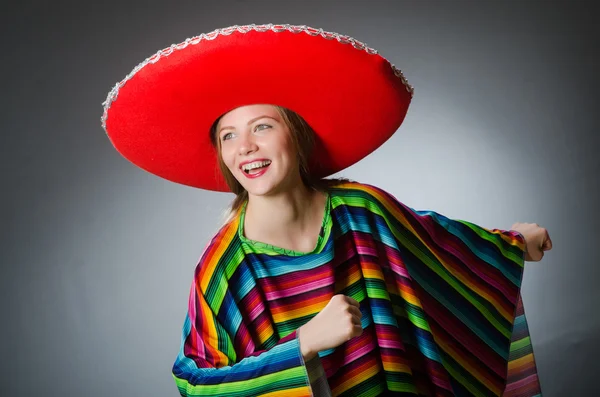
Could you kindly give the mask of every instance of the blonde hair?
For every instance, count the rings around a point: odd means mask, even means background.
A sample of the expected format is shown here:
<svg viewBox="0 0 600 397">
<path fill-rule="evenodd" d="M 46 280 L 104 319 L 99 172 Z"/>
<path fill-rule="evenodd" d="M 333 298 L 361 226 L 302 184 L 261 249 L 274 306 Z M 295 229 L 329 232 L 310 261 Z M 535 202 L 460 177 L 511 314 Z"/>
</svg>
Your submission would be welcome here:
<svg viewBox="0 0 600 397">
<path fill-rule="evenodd" d="M 310 189 L 324 191 L 329 187 L 349 180 L 345 178 L 338 178 L 324 179 L 314 178 L 309 171 L 309 166 L 310 156 L 314 147 L 316 135 L 313 129 L 300 115 L 293 111 L 280 106 L 274 106 L 278 113 L 289 130 L 297 154 L 300 176 L 304 185 Z M 221 156 L 220 147 L 220 141 L 218 138 L 217 129 L 222 116 L 213 123 L 210 132 L 211 143 L 217 152 L 218 163 L 220 170 L 229 188 L 236 196 L 233 200 L 224 218 L 225 223 L 230 221 L 239 209 L 248 198 L 248 193 L 228 169 Z"/>
</svg>

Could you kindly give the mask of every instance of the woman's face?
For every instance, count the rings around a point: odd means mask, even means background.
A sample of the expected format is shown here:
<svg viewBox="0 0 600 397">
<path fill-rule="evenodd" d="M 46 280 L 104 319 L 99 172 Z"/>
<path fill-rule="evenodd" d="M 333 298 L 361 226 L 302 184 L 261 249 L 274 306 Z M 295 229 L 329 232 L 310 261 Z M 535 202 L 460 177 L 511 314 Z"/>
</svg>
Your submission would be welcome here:
<svg viewBox="0 0 600 397">
<path fill-rule="evenodd" d="M 223 116 L 217 127 L 217 136 L 223 161 L 233 175 L 250 195 L 268 195 L 280 192 L 293 186 L 301 181 L 296 153 L 289 129 L 282 119 L 275 107 L 271 105 L 249 105 L 234 109 Z"/>
</svg>

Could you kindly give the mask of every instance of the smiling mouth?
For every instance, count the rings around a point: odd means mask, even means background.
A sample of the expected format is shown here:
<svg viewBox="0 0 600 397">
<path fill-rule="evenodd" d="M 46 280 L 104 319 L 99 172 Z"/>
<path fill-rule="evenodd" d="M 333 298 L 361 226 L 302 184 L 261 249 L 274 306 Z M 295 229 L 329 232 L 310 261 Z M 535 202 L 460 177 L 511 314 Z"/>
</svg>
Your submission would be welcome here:
<svg viewBox="0 0 600 397">
<path fill-rule="evenodd" d="M 243 165 L 241 168 L 244 173 L 248 175 L 252 175 L 257 174 L 264 170 L 271 164 L 271 160 L 265 160 L 263 161 L 259 161 Z"/>
</svg>

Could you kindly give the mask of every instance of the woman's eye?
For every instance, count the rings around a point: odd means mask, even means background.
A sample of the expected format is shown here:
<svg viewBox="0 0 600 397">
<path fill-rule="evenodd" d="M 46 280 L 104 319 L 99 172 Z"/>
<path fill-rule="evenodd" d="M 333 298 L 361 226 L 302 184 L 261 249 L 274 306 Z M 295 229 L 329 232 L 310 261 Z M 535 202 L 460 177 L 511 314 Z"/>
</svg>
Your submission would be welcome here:
<svg viewBox="0 0 600 397">
<path fill-rule="evenodd" d="M 230 139 L 232 135 L 232 133 L 227 133 L 223 135 L 222 138 L 223 141 Z"/>
<path fill-rule="evenodd" d="M 266 128 L 260 128 L 262 127 L 271 128 L 271 126 L 266 124 L 260 124 L 255 127 L 255 131 L 264 129 Z"/>
</svg>

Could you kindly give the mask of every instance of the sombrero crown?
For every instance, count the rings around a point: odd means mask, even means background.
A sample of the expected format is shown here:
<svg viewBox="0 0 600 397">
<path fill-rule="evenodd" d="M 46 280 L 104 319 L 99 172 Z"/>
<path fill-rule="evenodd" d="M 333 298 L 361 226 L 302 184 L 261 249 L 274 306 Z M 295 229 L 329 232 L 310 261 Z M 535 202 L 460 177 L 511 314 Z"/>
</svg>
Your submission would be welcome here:
<svg viewBox="0 0 600 397">
<path fill-rule="evenodd" d="M 229 27 L 194 37 L 159 51 L 142 62 L 111 90 L 103 106 L 102 124 L 110 140 L 120 154 L 140 168 L 174 182 L 215 191 L 229 190 L 218 170 L 217 154 L 210 142 L 209 131 L 214 122 L 224 113 L 241 106 L 253 104 L 274 104 L 293 110 L 303 117 L 316 133 L 316 146 L 312 156 L 318 158 L 318 162 L 311 162 L 311 173 L 318 177 L 331 175 L 359 161 L 389 139 L 403 122 L 414 91 L 400 71 L 373 49 L 350 37 L 305 26 L 267 24 Z"/>
</svg>

